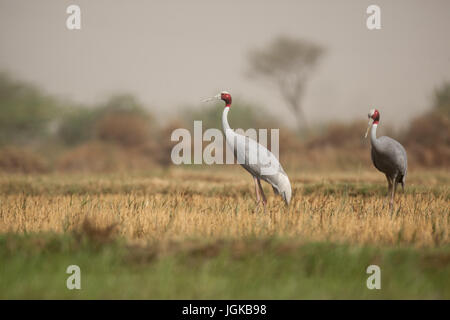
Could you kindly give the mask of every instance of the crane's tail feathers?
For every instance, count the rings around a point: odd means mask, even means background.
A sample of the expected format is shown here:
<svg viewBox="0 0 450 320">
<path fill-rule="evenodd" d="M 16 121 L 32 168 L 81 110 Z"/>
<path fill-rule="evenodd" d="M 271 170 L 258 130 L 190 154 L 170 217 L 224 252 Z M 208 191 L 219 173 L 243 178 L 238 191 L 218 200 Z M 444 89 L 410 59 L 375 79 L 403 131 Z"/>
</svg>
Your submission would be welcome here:
<svg viewBox="0 0 450 320">
<path fill-rule="evenodd" d="M 272 186 L 274 193 L 281 196 L 287 205 L 289 205 L 291 198 L 292 193 L 291 186 L 289 179 L 286 174 L 282 173 L 278 173 L 277 175 L 270 177 L 272 178 L 265 181 L 269 183 L 272 185 Z"/>
<path fill-rule="evenodd" d="M 283 177 L 279 187 L 278 192 L 282 197 L 286 204 L 288 206 L 291 200 L 292 192 L 290 181 L 286 175 L 282 175 L 282 177 Z"/>
<path fill-rule="evenodd" d="M 283 192 L 282 196 L 285 202 L 286 206 L 288 206 L 290 202 L 290 195 L 289 195 L 285 192 Z"/>
</svg>

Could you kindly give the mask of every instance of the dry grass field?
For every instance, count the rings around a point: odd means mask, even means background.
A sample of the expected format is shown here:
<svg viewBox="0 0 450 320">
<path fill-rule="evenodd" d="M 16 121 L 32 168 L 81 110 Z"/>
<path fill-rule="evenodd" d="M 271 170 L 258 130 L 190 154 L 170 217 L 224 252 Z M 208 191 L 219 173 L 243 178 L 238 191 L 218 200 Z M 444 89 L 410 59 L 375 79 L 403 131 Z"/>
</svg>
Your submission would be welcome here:
<svg viewBox="0 0 450 320">
<path fill-rule="evenodd" d="M 256 206 L 252 180 L 241 168 L 235 166 L 226 168 L 202 167 L 187 169 L 176 168 L 152 173 L 77 175 L 1 175 L 0 183 L 0 241 L 3 245 L 0 254 L 8 263 L 0 268 L 0 297 L 67 298 L 290 298 L 378 298 L 449 298 L 450 246 L 450 174 L 444 170 L 412 171 L 408 177 L 405 192 L 398 191 L 395 209 L 390 212 L 386 198 L 387 187 L 384 176 L 373 170 L 314 172 L 295 172 L 290 174 L 294 192 L 291 205 L 286 208 L 280 197 L 275 197 L 269 185 L 262 184 L 269 199 L 267 213 Z M 98 270 L 89 269 L 107 289 L 102 291 L 94 290 L 98 284 L 76 295 L 64 288 L 64 271 L 61 277 L 61 288 L 50 291 L 39 281 L 30 287 L 17 283 L 20 270 L 32 277 L 27 266 L 31 262 L 45 273 L 47 283 L 57 283 L 49 275 L 49 261 L 72 261 L 75 256 L 82 260 L 95 262 Z M 419 280 L 418 272 L 427 266 L 421 286 L 410 289 L 406 279 L 401 280 L 383 295 L 375 296 L 365 286 L 365 266 L 374 261 L 380 263 L 385 260 L 386 268 L 399 266 L 398 273 Z M 127 262 L 120 274 L 130 272 L 129 263 L 148 266 L 139 271 L 133 270 L 135 286 L 122 292 L 124 278 L 99 280 L 117 263 L 109 261 L 112 250 L 120 252 Z M 233 257 L 252 257 L 263 260 L 234 271 L 232 281 L 224 283 L 232 259 L 224 258 L 227 252 Z M 187 254 L 193 256 L 203 267 L 191 274 L 191 259 L 174 262 L 170 260 Z M 300 287 L 309 288 L 330 279 L 319 291 L 291 287 L 296 275 L 302 279 Z M 90 244 L 80 246 L 89 252 L 80 254 L 77 244 L 80 235 L 86 235 Z M 286 273 L 285 286 L 263 282 L 280 277 L 279 273 Z M 356 269 L 359 273 L 336 280 L 336 272 Z M 152 291 L 140 287 L 147 276 L 153 278 Z M 259 265 L 276 268 L 257 277 Z M 91 252 L 89 248 L 99 245 L 108 251 Z M 171 278 L 180 273 L 184 274 L 180 284 Z M 292 270 L 294 263 L 308 272 L 303 273 Z M 189 269 L 173 271 L 167 264 Z M 311 271 L 311 263 L 320 269 L 318 275 Z M 184 281 L 200 284 L 195 290 Z M 225 279 L 216 279 L 220 269 Z M 235 279 L 237 273 L 246 279 Z M 356 278 L 359 284 L 348 284 Z M 398 260 L 404 255 L 413 257 Z M 322 270 L 324 262 L 329 269 Z"/>
<path fill-rule="evenodd" d="M 414 173 L 409 177 L 405 193 L 398 192 L 394 211 L 389 211 L 386 197 L 387 187 L 383 176 L 374 170 L 365 171 L 352 176 L 350 172 L 300 173 L 291 176 L 294 193 L 292 204 L 287 209 L 279 196 L 275 197 L 269 185 L 264 186 L 269 199 L 267 214 L 256 205 L 252 181 L 240 168 L 229 170 L 216 172 L 212 169 L 198 170 L 175 170 L 155 176 L 148 175 L 76 176 L 40 176 L 36 177 L 4 176 L 0 178 L 0 232 L 53 232 L 62 233 L 74 230 L 87 220 L 97 228 L 116 226 L 114 233 L 134 242 L 161 242 L 166 240 L 203 239 L 239 239 L 251 237 L 286 237 L 303 241 L 328 241 L 354 244 L 391 245 L 405 244 L 421 247 L 431 247 L 450 243 L 449 192 L 449 174 L 444 171 Z"/>
</svg>

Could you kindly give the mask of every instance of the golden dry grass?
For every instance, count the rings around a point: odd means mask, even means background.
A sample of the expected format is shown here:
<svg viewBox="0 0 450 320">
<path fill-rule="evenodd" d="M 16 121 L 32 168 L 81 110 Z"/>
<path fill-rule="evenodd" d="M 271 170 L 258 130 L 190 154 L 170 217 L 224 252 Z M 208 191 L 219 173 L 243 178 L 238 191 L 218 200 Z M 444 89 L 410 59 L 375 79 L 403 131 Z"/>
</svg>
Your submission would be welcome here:
<svg viewBox="0 0 450 320">
<path fill-rule="evenodd" d="M 298 172 L 290 175 L 294 193 L 291 205 L 287 209 L 280 198 L 274 196 L 270 186 L 263 184 L 269 201 L 267 214 L 255 205 L 252 180 L 240 167 L 224 169 L 202 168 L 191 170 L 175 169 L 153 175 L 106 175 L 90 176 L 86 175 L 0 176 L 0 232 L 69 232 L 78 228 L 86 218 L 98 228 L 117 224 L 116 232 L 131 242 L 144 242 L 185 241 L 191 239 L 209 240 L 276 237 L 287 238 L 297 241 L 326 241 L 356 244 L 391 245 L 410 245 L 418 247 L 432 247 L 450 244 L 449 193 L 450 175 L 444 171 L 421 171 L 410 173 L 405 193 L 398 192 L 395 210 L 391 212 L 385 197 L 386 185 L 383 175 L 373 170 L 359 170 L 355 172 L 320 172 L 312 173 Z"/>
</svg>

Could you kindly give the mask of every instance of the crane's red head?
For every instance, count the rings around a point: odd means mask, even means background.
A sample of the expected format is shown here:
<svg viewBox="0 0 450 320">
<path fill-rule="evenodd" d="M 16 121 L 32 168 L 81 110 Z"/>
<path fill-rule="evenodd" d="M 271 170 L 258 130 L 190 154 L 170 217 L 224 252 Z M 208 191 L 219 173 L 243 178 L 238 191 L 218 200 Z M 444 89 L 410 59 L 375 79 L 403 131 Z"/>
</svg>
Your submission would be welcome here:
<svg viewBox="0 0 450 320">
<path fill-rule="evenodd" d="M 224 91 L 220 93 L 220 99 L 224 101 L 225 102 L 227 107 L 230 107 L 232 102 L 232 99 L 230 93 L 229 93 L 225 91 Z"/>
<path fill-rule="evenodd" d="M 226 107 L 230 107 L 231 106 L 232 100 L 230 93 L 226 92 L 227 91 L 222 91 L 222 92 L 213 97 L 203 100 L 203 102 L 207 102 L 211 101 L 222 100 L 226 103 Z"/>
<path fill-rule="evenodd" d="M 378 124 L 378 123 L 380 119 L 380 114 L 378 110 L 376 109 L 372 109 L 370 110 L 368 115 L 369 119 L 372 119 L 374 124 Z"/>
</svg>

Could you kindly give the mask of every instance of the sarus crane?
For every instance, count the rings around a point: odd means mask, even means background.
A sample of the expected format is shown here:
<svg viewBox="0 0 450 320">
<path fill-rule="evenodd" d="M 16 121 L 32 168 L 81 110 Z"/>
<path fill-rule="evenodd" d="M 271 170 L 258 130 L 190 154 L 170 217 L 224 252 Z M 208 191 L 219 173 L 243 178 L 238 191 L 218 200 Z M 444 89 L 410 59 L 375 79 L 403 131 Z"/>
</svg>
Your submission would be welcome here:
<svg viewBox="0 0 450 320">
<path fill-rule="evenodd" d="M 371 134 L 370 138 L 371 144 L 371 156 L 373 164 L 377 169 L 385 174 L 388 182 L 388 198 L 390 194 L 390 199 L 389 206 L 391 210 L 393 208 L 394 198 L 398 182 L 402 185 L 402 189 L 404 190 L 405 181 L 407 173 L 407 155 L 403 146 L 397 141 L 389 137 L 385 136 L 377 138 L 376 136 L 376 132 L 380 119 L 380 114 L 377 109 L 370 110 L 368 115 L 369 119 L 368 127 L 365 135 L 366 139 L 370 129 L 371 129 Z"/>
<path fill-rule="evenodd" d="M 232 99 L 230 93 L 224 91 L 213 97 L 203 101 L 222 100 L 226 103 L 222 115 L 222 124 L 227 143 L 233 152 L 235 157 L 244 169 L 248 171 L 252 176 L 254 181 L 257 205 L 262 201 L 265 212 L 267 200 L 260 182 L 261 180 L 265 181 L 271 185 L 275 193 L 281 196 L 287 205 L 290 203 L 292 194 L 291 185 L 288 177 L 275 155 L 265 147 L 249 137 L 236 133 L 230 126 L 228 122 L 228 115 L 232 103 Z"/>
</svg>

